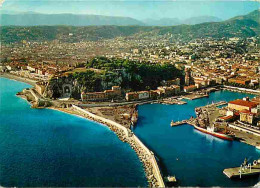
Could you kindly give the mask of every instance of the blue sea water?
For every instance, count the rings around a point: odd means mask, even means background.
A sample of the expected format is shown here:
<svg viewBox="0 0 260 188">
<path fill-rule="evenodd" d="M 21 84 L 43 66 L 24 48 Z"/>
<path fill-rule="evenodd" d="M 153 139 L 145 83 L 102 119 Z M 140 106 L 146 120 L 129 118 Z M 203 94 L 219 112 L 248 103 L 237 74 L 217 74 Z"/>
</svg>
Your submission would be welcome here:
<svg viewBox="0 0 260 188">
<path fill-rule="evenodd" d="M 24 100 L 15 96 L 18 91 L 31 86 L 24 83 L 2 78 L 0 78 L 0 186 L 67 186 L 71 187 L 102 186 L 146 186 L 147 184 L 144 172 L 141 164 L 137 156 L 128 144 L 121 142 L 114 133 L 104 126 L 82 118 L 56 111 L 47 109 L 31 109 L 29 104 Z"/>
<path fill-rule="evenodd" d="M 142 105 L 138 107 L 139 117 L 137 125 L 134 129 L 135 134 L 143 141 L 145 145 L 153 151 L 159 159 L 159 162 L 164 175 L 176 175 L 180 186 L 219 186 L 238 187 L 255 185 L 260 179 L 259 177 L 250 178 L 246 180 L 230 180 L 222 173 L 225 168 L 240 166 L 246 156 L 249 160 L 258 159 L 260 156 L 260 151 L 256 150 L 255 147 L 235 141 L 232 142 L 219 139 L 210 135 L 199 132 L 189 125 L 185 125 L 176 127 L 171 127 L 170 124 L 171 120 L 177 121 L 190 118 L 191 116 L 195 116 L 194 107 L 203 106 L 210 103 L 224 100 L 229 101 L 247 96 L 254 97 L 251 95 L 227 91 L 219 91 L 217 92 L 211 93 L 209 98 L 204 98 L 191 101 L 184 105 L 173 105 L 151 104 Z"/>
</svg>

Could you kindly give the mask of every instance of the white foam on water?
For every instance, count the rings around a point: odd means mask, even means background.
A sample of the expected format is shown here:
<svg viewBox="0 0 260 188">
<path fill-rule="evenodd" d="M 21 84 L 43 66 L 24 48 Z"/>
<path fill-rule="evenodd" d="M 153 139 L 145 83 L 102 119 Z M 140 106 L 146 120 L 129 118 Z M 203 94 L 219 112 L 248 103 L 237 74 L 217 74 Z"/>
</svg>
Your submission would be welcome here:
<svg viewBox="0 0 260 188">
<path fill-rule="evenodd" d="M 260 188 L 260 181 L 253 187 L 256 188 Z"/>
</svg>

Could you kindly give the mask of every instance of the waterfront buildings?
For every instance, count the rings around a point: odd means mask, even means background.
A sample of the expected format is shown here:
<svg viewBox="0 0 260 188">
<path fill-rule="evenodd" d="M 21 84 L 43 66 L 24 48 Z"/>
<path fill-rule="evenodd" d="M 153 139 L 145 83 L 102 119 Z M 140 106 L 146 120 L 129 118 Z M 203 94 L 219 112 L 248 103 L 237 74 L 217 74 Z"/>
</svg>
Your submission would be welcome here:
<svg viewBox="0 0 260 188">
<path fill-rule="evenodd" d="M 197 89 L 198 86 L 192 85 L 188 85 L 190 86 L 184 86 L 184 92 L 191 92 Z"/>
<path fill-rule="evenodd" d="M 126 101 L 134 101 L 138 100 L 153 99 L 157 99 L 161 97 L 168 97 L 180 94 L 181 90 L 180 91 L 180 86 L 176 85 L 173 85 L 169 86 L 160 86 L 155 90 L 146 91 L 128 92 L 125 97 Z"/>
<path fill-rule="evenodd" d="M 232 101 L 231 100 L 228 104 L 228 108 L 232 109 L 233 110 L 239 111 L 246 110 L 251 111 L 251 109 L 257 107 L 258 105 L 258 103 L 250 101 L 249 102 L 249 98 L 245 98 L 243 99 L 239 99 Z"/>
<path fill-rule="evenodd" d="M 112 86 L 112 89 L 110 90 L 106 90 L 102 92 L 86 92 L 88 93 L 82 92 L 81 95 L 81 100 L 84 101 L 101 101 L 108 100 L 117 99 L 121 97 L 121 87 L 117 86 Z"/>
<path fill-rule="evenodd" d="M 226 118 L 229 119 L 238 119 L 242 122 L 252 125 L 256 125 L 257 127 L 259 120 L 260 122 L 259 116 L 260 118 L 260 103 L 258 102 L 254 102 L 249 100 L 249 98 L 245 98 L 241 99 L 237 99 L 228 103 L 228 109 Z M 227 118 L 228 117 L 230 118 Z"/>
</svg>

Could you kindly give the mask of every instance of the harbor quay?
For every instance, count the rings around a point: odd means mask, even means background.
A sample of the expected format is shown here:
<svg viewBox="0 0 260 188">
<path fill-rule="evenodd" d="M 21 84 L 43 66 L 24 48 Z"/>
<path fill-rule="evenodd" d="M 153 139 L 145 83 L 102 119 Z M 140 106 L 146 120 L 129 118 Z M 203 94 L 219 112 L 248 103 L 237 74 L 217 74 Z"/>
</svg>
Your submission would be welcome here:
<svg viewBox="0 0 260 188">
<path fill-rule="evenodd" d="M 233 91 L 238 92 L 246 93 L 260 95 L 260 90 L 256 90 L 243 88 L 228 86 L 224 85 L 223 88 L 225 90 Z"/>
<path fill-rule="evenodd" d="M 241 166 L 239 167 L 224 169 L 223 173 L 229 178 L 246 178 L 244 177 L 259 175 L 260 173 L 260 157 L 258 160 L 254 160 L 252 164 L 250 163 L 241 164 Z"/>
<path fill-rule="evenodd" d="M 256 126 L 249 125 L 248 123 L 244 123 L 238 120 L 230 119 L 234 121 L 224 121 L 226 116 L 225 115 L 223 119 L 223 111 L 226 111 L 227 107 L 220 107 L 229 103 L 225 101 L 220 101 L 214 103 L 199 107 L 195 108 L 195 111 L 201 111 L 202 116 L 198 117 L 192 117 L 189 119 L 178 121 L 171 121 L 170 124 L 172 127 L 187 124 L 194 126 L 197 129 L 205 133 L 221 138 L 226 138 L 226 136 L 228 140 L 236 140 L 259 148 L 260 144 L 259 140 L 260 134 L 260 129 Z M 206 127 L 215 128 L 211 130 Z M 231 138 L 227 137 L 227 135 L 233 136 Z M 204 129 L 199 128 L 204 126 Z M 218 132 L 221 134 L 214 134 Z"/>
</svg>

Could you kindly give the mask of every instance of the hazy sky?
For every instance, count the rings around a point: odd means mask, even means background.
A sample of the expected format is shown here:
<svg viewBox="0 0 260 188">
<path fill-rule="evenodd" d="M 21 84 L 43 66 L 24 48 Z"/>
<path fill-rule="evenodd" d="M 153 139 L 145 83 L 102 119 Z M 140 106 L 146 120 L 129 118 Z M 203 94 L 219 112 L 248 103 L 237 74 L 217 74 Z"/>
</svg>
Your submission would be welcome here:
<svg viewBox="0 0 260 188">
<path fill-rule="evenodd" d="M 23 0 L 5 0 L 2 7 L 2 10 L 17 11 L 25 12 L 26 11 L 32 11 L 46 13 L 65 13 L 88 14 L 92 14 L 114 16 L 125 16 L 140 19 L 153 18 L 157 19 L 162 18 L 177 18 L 184 19 L 197 16 L 205 16 L 205 15 L 218 17 L 222 19 L 227 19 L 239 15 L 243 15 L 260 8 L 260 3 L 252 1 L 214 1 L 210 0 L 198 1 L 194 0 L 184 1 L 185 0 L 173 1 L 159 0 L 155 1 L 147 0 L 118 0 L 114 1 L 94 0 Z"/>
</svg>

